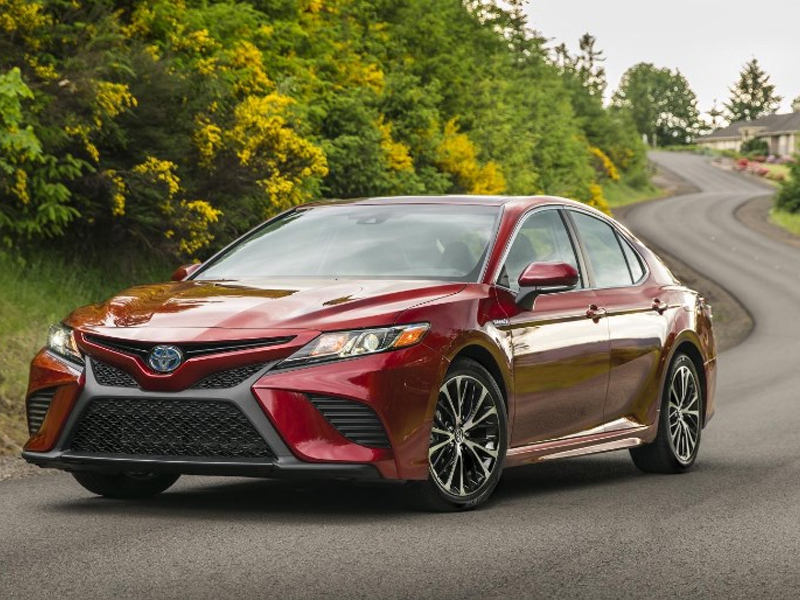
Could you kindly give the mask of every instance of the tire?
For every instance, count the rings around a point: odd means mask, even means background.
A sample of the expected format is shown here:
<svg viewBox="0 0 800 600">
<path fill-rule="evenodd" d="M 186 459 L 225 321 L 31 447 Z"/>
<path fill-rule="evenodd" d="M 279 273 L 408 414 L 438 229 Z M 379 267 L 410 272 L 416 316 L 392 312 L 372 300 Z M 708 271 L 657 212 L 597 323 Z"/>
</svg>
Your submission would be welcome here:
<svg viewBox="0 0 800 600">
<path fill-rule="evenodd" d="M 684 354 L 678 354 L 672 361 L 662 394 L 657 436 L 652 443 L 629 450 L 633 461 L 640 470 L 649 473 L 675 474 L 688 471 L 695 463 L 699 450 L 703 423 L 704 405 L 703 392 L 695 365 L 689 357 Z"/>
<path fill-rule="evenodd" d="M 79 484 L 92 493 L 108 498 L 121 499 L 138 499 L 152 497 L 164 491 L 173 485 L 181 475 L 169 474 L 137 474 L 129 473 L 109 474 L 89 472 L 74 472 L 73 476 Z"/>
<path fill-rule="evenodd" d="M 427 481 L 409 483 L 409 490 L 413 504 L 420 509 L 438 512 L 472 510 L 486 502 L 499 482 L 507 450 L 507 413 L 500 388 L 489 372 L 477 362 L 469 359 L 459 359 L 450 367 L 441 386 L 434 414 L 428 454 L 429 477 Z"/>
</svg>

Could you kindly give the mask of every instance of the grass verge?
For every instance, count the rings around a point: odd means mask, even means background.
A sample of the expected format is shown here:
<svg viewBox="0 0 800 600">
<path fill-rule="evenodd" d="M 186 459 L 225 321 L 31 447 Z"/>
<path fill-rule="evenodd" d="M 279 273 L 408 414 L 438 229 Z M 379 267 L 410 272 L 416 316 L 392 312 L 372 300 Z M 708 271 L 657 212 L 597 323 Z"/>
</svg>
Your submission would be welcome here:
<svg viewBox="0 0 800 600">
<path fill-rule="evenodd" d="M 60 254 L 40 252 L 27 260 L 0 252 L 0 358 L 0 454 L 17 453 L 27 437 L 24 415 L 24 398 L 27 385 L 29 361 L 45 343 L 49 325 L 62 319 L 78 306 L 101 301 L 118 291 L 135 284 L 166 279 L 169 275 L 169 269 L 157 263 L 142 263 L 133 270 L 110 259 L 101 264 L 84 264 Z"/>
<path fill-rule="evenodd" d="M 665 190 L 649 183 L 643 187 L 634 187 L 622 181 L 604 184 L 603 188 L 604 194 L 611 208 L 615 208 L 661 197 L 665 194 Z"/>
<path fill-rule="evenodd" d="M 790 213 L 773 208 L 769 214 L 769 221 L 794 235 L 800 236 L 800 213 Z"/>
</svg>

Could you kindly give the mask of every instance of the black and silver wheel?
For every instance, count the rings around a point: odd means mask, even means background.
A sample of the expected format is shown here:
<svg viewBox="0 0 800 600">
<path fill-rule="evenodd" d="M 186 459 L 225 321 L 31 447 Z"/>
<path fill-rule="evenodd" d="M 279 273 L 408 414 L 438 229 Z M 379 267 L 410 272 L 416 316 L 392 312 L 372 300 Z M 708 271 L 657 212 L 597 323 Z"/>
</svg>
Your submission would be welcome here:
<svg viewBox="0 0 800 600">
<path fill-rule="evenodd" d="M 487 500 L 498 483 L 506 453 L 507 441 L 507 425 L 506 410 L 499 387 L 487 370 L 475 361 L 463 359 L 453 364 L 441 386 L 434 414 L 428 454 L 429 480 L 415 485 L 415 493 L 427 508 L 438 510 L 463 510 L 475 508 Z"/>
<path fill-rule="evenodd" d="M 655 440 L 651 444 L 630 450 L 635 465 L 645 472 L 666 473 L 678 473 L 688 470 L 695 461 L 699 450 L 703 421 L 703 392 L 694 363 L 686 355 L 680 354 L 673 359 L 664 388 L 661 407 L 658 432 Z"/>
<path fill-rule="evenodd" d="M 154 496 L 164 491 L 173 485 L 178 479 L 180 475 L 172 474 L 134 473 L 124 473 L 112 474 L 88 472 L 73 472 L 73 476 L 81 486 L 93 493 L 104 497 L 118 499 L 136 499 Z"/>
</svg>

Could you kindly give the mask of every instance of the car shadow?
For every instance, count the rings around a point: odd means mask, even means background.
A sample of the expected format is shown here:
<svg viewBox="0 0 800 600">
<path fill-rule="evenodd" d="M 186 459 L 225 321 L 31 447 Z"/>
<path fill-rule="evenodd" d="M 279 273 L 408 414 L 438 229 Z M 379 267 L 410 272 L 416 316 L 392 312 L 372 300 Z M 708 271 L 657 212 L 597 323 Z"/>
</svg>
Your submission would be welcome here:
<svg viewBox="0 0 800 600">
<path fill-rule="evenodd" d="M 515 496 L 535 496 L 553 493 L 563 493 L 575 488 L 581 488 L 617 485 L 621 482 L 630 481 L 641 478 L 644 474 L 635 467 L 627 454 L 618 457 L 610 454 L 603 456 L 586 457 L 538 463 L 506 470 L 496 493 L 498 497 Z"/>
<path fill-rule="evenodd" d="M 300 517 L 305 522 L 330 519 L 359 521 L 365 517 L 386 519 L 403 518 L 416 514 L 424 515 L 409 503 L 404 484 L 358 484 L 330 481 L 300 482 L 254 479 L 203 478 L 186 478 L 175 487 L 152 499 L 129 501 L 103 499 L 91 496 L 77 487 L 75 497 L 54 505 L 50 503 L 49 508 L 72 513 L 114 516 L 141 516 L 198 519 L 230 519 L 233 514 L 237 519 L 258 520 L 289 520 Z M 569 495 L 571 491 L 622 485 L 643 477 L 626 456 L 578 458 L 509 469 L 504 474 L 500 485 L 486 508 L 517 498 L 534 498 L 556 493 Z"/>
</svg>

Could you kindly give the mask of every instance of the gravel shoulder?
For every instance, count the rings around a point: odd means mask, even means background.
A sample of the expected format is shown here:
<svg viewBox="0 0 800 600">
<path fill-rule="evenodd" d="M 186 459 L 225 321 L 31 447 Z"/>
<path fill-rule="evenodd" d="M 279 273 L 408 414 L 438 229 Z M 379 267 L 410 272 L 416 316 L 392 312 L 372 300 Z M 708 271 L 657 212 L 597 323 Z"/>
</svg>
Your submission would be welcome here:
<svg viewBox="0 0 800 600">
<path fill-rule="evenodd" d="M 28 463 L 19 457 L 13 456 L 0 456 L 0 481 L 11 479 L 16 479 L 33 476 L 56 473 L 58 471 L 51 469 L 43 469 Z"/>
</svg>

